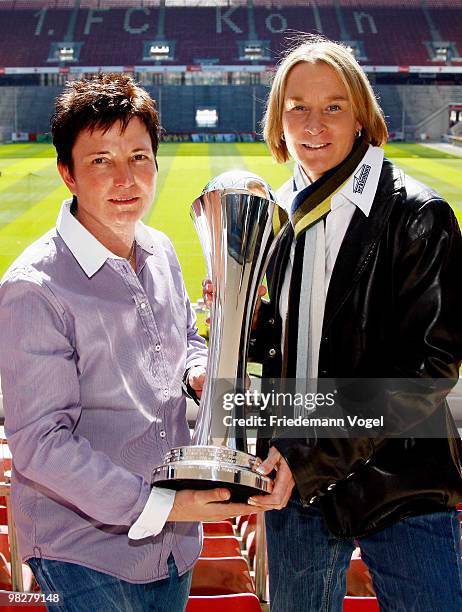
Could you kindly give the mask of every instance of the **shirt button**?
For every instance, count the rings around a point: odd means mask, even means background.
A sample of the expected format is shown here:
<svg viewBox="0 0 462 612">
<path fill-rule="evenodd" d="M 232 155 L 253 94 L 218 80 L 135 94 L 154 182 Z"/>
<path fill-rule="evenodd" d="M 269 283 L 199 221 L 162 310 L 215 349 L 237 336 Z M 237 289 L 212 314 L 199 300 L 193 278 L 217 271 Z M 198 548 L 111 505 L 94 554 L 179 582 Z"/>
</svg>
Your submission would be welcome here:
<svg viewBox="0 0 462 612">
<path fill-rule="evenodd" d="M 143 309 L 143 311 L 146 307 L 146 303 L 142 302 L 140 305 L 141 309 Z"/>
<path fill-rule="evenodd" d="M 163 430 L 161 430 L 159 434 L 161 438 L 165 438 L 166 436 L 166 432 Z"/>
<path fill-rule="evenodd" d="M 268 352 L 268 353 L 270 357 L 274 357 L 276 354 L 276 350 L 273 348 L 271 348 Z"/>
<path fill-rule="evenodd" d="M 164 396 L 168 396 L 169 395 L 169 391 L 168 388 L 165 388 L 163 392 L 164 394 Z"/>
<path fill-rule="evenodd" d="M 159 344 L 158 343 L 155 347 L 155 349 L 157 352 L 161 350 L 161 345 Z"/>
</svg>

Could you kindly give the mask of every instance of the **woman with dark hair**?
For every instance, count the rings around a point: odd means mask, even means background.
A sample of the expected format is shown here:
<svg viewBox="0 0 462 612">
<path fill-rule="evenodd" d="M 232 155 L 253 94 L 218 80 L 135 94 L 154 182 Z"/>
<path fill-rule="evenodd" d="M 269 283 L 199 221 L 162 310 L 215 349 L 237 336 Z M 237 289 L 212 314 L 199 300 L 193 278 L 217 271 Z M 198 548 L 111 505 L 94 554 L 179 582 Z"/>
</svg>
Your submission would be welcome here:
<svg viewBox="0 0 462 612">
<path fill-rule="evenodd" d="M 5 428 L 13 457 L 12 502 L 22 558 L 29 563 L 44 595 L 65 612 L 140 611 L 150 610 L 180 612 L 185 609 L 191 581 L 191 569 L 201 550 L 201 521 L 219 520 L 249 512 L 246 504 L 224 503 L 230 496 L 226 489 L 174 491 L 151 486 L 152 472 L 171 448 L 190 444 L 182 381 L 200 397 L 208 357 L 204 340 L 200 337 L 173 246 L 165 235 L 140 221 L 153 202 L 157 174 L 158 116 L 153 99 L 127 75 L 102 74 L 93 79 L 70 82 L 57 101 L 52 123 L 53 141 L 57 151 L 59 173 L 73 197 L 63 202 L 55 227 L 25 250 L 4 275 L 0 289 L 1 371 L 5 413 Z"/>
</svg>

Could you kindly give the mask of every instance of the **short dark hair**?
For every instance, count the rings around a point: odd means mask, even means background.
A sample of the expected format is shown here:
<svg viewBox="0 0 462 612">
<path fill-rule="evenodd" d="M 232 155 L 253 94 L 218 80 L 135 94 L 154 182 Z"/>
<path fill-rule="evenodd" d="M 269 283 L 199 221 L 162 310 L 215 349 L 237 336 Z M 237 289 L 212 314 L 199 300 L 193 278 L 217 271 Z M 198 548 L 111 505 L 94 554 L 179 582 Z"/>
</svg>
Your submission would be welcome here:
<svg viewBox="0 0 462 612">
<path fill-rule="evenodd" d="M 72 150 L 79 133 L 87 129 L 91 131 L 98 129 L 106 131 L 120 120 L 122 133 L 132 118 L 137 117 L 144 123 L 151 138 L 153 152 L 156 157 L 159 142 L 160 124 L 155 102 L 147 91 L 137 85 L 131 76 L 118 73 L 101 73 L 90 79 L 78 80 L 66 83 L 65 89 L 56 100 L 55 111 L 51 119 L 51 126 L 53 142 L 57 152 L 58 161 L 72 170 Z"/>
</svg>

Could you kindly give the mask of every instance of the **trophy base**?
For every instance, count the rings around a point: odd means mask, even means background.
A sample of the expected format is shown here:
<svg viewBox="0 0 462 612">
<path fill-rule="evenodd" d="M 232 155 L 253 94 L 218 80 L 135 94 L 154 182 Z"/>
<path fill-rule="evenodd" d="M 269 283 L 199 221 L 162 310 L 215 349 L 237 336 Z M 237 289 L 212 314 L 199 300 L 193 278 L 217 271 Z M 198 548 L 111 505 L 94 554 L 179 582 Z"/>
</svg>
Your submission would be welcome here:
<svg viewBox="0 0 462 612">
<path fill-rule="evenodd" d="M 273 483 L 271 479 L 252 470 L 255 463 L 255 457 L 242 452 L 223 447 L 207 447 L 191 446 L 173 449 L 167 456 L 163 465 L 154 469 L 152 477 L 152 484 L 161 487 L 176 490 L 188 489 L 207 490 L 214 488 L 227 488 L 231 494 L 230 502 L 246 503 L 249 497 L 256 495 L 262 495 L 271 493 Z"/>
</svg>

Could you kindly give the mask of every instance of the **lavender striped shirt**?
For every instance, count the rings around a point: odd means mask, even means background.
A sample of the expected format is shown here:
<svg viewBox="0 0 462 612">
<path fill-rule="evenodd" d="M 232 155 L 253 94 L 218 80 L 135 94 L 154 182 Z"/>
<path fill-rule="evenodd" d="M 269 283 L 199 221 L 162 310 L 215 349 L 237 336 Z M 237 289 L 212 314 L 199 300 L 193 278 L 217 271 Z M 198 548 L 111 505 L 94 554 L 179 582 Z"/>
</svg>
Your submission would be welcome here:
<svg viewBox="0 0 462 612">
<path fill-rule="evenodd" d="M 200 526 L 196 523 L 168 523 L 159 535 L 136 542 L 128 540 L 127 531 L 141 513 L 149 497 L 151 470 L 171 447 L 190 444 L 181 381 L 186 368 L 206 362 L 206 347 L 195 326 L 195 317 L 185 291 L 181 271 L 171 243 L 162 233 L 138 223 L 136 229 L 137 274 L 124 259 L 116 257 L 94 238 L 71 214 L 67 200 L 61 210 L 56 227 L 29 247 L 7 271 L 0 289 L 0 365 L 6 419 L 5 427 L 14 460 L 12 498 L 22 559 L 36 556 L 81 564 L 132 582 L 147 582 L 167 577 L 167 557 L 172 551 L 180 574 L 190 568 L 200 552 Z"/>
</svg>

